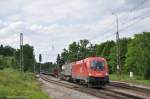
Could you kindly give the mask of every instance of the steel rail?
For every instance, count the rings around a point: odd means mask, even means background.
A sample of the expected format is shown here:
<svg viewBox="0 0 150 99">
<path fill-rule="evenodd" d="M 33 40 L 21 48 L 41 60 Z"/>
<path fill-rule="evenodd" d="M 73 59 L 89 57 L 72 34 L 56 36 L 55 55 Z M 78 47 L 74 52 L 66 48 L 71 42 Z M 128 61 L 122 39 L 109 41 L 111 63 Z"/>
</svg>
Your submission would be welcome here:
<svg viewBox="0 0 150 99">
<path fill-rule="evenodd" d="M 132 84 L 133 85 L 129 84 L 128 84 L 120 82 L 109 82 L 111 83 L 107 86 L 111 86 L 121 88 L 134 90 L 139 91 L 145 93 L 150 93 L 150 89 L 148 88 L 146 88 L 135 86 Z"/>
<path fill-rule="evenodd" d="M 71 89 L 85 93 L 99 98 L 108 99 L 117 99 L 115 98 L 120 99 L 143 99 L 145 98 L 141 97 L 125 93 L 112 90 L 106 88 L 105 90 L 105 88 L 101 90 L 99 89 L 87 88 L 80 85 L 75 84 L 66 82 L 59 81 L 50 79 L 49 76 L 45 75 L 41 75 L 41 79 L 42 79 L 50 83 L 51 83 L 65 87 Z"/>
</svg>

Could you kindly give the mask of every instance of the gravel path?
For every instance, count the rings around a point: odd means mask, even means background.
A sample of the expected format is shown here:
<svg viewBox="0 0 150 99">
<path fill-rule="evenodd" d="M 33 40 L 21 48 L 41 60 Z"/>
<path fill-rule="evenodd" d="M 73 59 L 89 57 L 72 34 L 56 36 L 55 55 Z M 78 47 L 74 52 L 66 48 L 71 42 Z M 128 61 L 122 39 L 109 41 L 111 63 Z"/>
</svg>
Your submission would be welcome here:
<svg viewBox="0 0 150 99">
<path fill-rule="evenodd" d="M 66 88 L 62 86 L 56 85 L 45 81 L 41 79 L 38 80 L 42 83 L 41 87 L 44 92 L 48 93 L 48 95 L 54 99 L 100 99 L 96 97 L 94 97 L 93 96 L 80 92 L 70 89 Z"/>
</svg>

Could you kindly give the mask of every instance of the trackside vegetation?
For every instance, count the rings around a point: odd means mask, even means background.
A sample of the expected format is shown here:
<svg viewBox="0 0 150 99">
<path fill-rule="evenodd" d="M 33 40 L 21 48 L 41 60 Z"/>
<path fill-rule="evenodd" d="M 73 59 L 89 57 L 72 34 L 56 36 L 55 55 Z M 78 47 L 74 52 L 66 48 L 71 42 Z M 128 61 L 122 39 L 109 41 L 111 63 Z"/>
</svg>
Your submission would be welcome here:
<svg viewBox="0 0 150 99">
<path fill-rule="evenodd" d="M 111 80 L 124 82 L 137 84 L 142 85 L 149 86 L 150 88 L 150 80 L 146 80 L 140 76 L 136 76 L 136 75 L 132 78 L 129 77 L 129 75 L 124 75 L 126 74 L 120 75 L 114 74 L 110 74 L 109 76 Z"/>
<path fill-rule="evenodd" d="M 33 74 L 33 73 L 28 72 L 24 73 L 24 74 L 16 70 L 9 68 L 7 68 L 3 70 L 0 70 L 0 99 L 50 99 L 47 94 L 43 93 L 40 88 L 40 85 L 36 80 Z"/>
<path fill-rule="evenodd" d="M 132 81 L 134 80 L 139 81 L 146 80 L 143 82 L 149 82 L 150 78 L 150 32 L 142 32 L 144 33 L 139 33 L 135 34 L 133 38 L 122 38 L 119 40 L 120 50 L 120 70 L 117 70 L 116 57 L 116 51 L 117 45 L 115 41 L 111 40 L 96 44 L 91 44 L 89 40 L 86 39 L 78 41 L 75 41 L 70 44 L 69 44 L 68 48 L 64 48 L 62 52 L 57 55 L 57 58 L 56 63 L 49 62 L 41 64 L 41 69 L 45 71 L 48 70 L 48 72 L 56 68 L 60 67 L 64 64 L 68 62 L 71 62 L 83 59 L 87 57 L 94 56 L 103 57 L 107 59 L 109 67 L 109 72 L 112 76 L 111 75 L 111 79 L 116 80 L 113 78 L 119 78 L 119 77 L 127 80 L 128 81 L 130 71 L 131 72 L 133 72 L 133 76 Z M 15 49 L 9 46 L 0 45 L 0 70 L 2 70 L 6 68 L 12 68 L 19 71 L 20 69 L 20 49 Z M 40 64 L 36 61 L 34 53 L 34 47 L 28 44 L 24 44 L 26 45 L 23 45 L 24 70 L 26 72 L 34 72 L 38 73 L 39 71 Z"/>
<path fill-rule="evenodd" d="M 67 49 L 66 48 L 61 52 L 63 53 L 58 54 L 57 59 L 57 64 L 60 66 L 65 63 L 67 62 L 71 62 L 83 59 L 84 58 L 91 56 L 95 56 L 107 58 L 110 71 L 110 74 L 117 74 L 118 72 L 118 76 L 127 75 L 128 75 L 129 78 L 129 72 L 133 72 L 135 78 L 137 75 L 139 79 L 150 80 L 150 32 L 142 32 L 144 33 L 139 33 L 135 34 L 133 38 L 122 38 L 119 40 L 120 50 L 120 60 L 121 65 L 119 70 L 117 70 L 116 53 L 116 45 L 117 45 L 115 41 L 109 41 L 103 42 L 99 44 L 91 44 L 89 40 L 80 40 L 79 42 L 75 42 L 71 43 Z"/>
<path fill-rule="evenodd" d="M 20 70 L 20 49 L 15 49 L 9 46 L 0 45 L 0 69 L 9 68 L 13 68 L 19 70 Z M 28 45 L 30 44 L 27 44 L 23 45 L 23 50 L 24 48 L 23 52 L 24 56 L 23 54 L 24 64 L 24 69 L 25 73 L 27 71 L 33 72 L 34 70 L 34 66 L 36 63 L 35 59 L 34 50 L 33 46 Z"/>
</svg>

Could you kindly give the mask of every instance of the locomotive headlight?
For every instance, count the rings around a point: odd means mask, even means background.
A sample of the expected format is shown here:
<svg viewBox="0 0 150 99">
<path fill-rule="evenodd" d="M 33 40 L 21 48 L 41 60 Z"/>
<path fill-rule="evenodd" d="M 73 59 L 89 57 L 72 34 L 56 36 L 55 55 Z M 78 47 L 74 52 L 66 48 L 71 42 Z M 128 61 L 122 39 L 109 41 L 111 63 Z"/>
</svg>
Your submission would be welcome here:
<svg viewBox="0 0 150 99">
<path fill-rule="evenodd" d="M 107 71 L 105 75 L 108 76 L 108 72 Z"/>
<path fill-rule="evenodd" d="M 89 77 L 90 76 L 93 74 L 89 73 Z"/>
</svg>

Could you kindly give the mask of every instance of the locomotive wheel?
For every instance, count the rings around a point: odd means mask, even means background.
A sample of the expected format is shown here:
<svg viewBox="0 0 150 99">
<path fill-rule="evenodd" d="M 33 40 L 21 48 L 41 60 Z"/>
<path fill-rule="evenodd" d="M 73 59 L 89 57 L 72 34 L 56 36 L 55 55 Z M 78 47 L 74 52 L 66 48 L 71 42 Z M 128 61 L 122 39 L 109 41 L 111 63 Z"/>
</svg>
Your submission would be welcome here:
<svg viewBox="0 0 150 99">
<path fill-rule="evenodd" d="M 82 85 L 83 85 L 83 83 L 80 79 L 79 84 Z"/>
<path fill-rule="evenodd" d="M 88 83 L 87 82 L 86 87 L 90 88 L 92 86 L 90 85 L 92 84 Z"/>
</svg>

